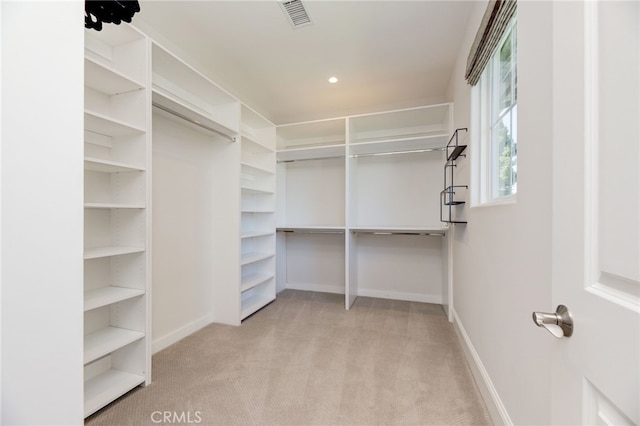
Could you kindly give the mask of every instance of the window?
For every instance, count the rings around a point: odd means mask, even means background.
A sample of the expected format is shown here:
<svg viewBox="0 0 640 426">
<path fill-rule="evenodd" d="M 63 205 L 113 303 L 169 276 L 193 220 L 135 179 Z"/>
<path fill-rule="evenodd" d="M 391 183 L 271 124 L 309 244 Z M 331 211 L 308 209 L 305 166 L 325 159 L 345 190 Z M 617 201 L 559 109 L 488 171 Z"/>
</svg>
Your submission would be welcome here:
<svg viewBox="0 0 640 426">
<path fill-rule="evenodd" d="M 512 200 L 517 191 L 517 41 L 516 23 L 514 18 L 509 25 L 482 73 L 479 82 L 474 88 L 477 92 L 475 96 L 475 120 L 480 129 L 478 145 L 480 155 L 478 184 L 480 191 L 476 200 L 479 204 Z"/>
</svg>

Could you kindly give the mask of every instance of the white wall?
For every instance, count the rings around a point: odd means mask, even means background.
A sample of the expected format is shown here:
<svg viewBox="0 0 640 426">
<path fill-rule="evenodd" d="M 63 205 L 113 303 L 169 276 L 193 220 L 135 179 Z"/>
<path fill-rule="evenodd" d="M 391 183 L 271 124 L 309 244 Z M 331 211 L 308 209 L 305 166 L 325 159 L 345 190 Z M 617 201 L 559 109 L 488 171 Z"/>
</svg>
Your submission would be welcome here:
<svg viewBox="0 0 640 426">
<path fill-rule="evenodd" d="M 518 141 L 518 191 L 516 204 L 465 208 L 469 224 L 455 226 L 453 252 L 454 259 L 452 308 L 456 325 L 468 350 L 474 372 L 497 423 L 534 424 L 550 424 L 551 349 L 552 337 L 532 323 L 531 312 L 535 310 L 551 311 L 551 183 L 552 150 L 551 141 L 552 119 L 551 99 L 552 89 L 551 61 L 553 48 L 549 30 L 552 26 L 552 2 L 518 2 Z M 470 87 L 464 81 L 464 69 L 469 49 L 486 6 L 486 2 L 479 2 L 470 20 L 466 40 L 459 54 L 458 63 L 449 88 L 455 107 L 455 127 L 470 127 L 470 133 L 477 131 L 470 119 Z M 470 158 L 479 154 L 470 148 L 467 158 L 459 162 L 457 179 L 462 183 L 469 182 Z"/>
<path fill-rule="evenodd" d="M 2 379 L 2 424 L 62 425 L 81 424 L 83 417 L 83 315 L 83 52 L 84 46 L 83 2 L 2 2 L 2 164 L 2 214 L 2 274 Z"/>
</svg>

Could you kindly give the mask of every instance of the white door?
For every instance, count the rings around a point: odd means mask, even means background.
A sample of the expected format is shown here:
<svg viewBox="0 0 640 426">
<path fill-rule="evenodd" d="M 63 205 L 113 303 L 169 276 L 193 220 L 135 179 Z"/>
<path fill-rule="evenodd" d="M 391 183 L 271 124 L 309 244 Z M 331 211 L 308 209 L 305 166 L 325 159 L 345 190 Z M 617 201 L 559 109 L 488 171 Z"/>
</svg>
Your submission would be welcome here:
<svg viewBox="0 0 640 426">
<path fill-rule="evenodd" d="M 556 340 L 552 376 L 552 419 L 554 424 L 640 424 L 640 353 L 639 349 L 640 331 L 640 224 L 640 142 L 640 3 L 636 1 L 618 2 L 588 2 L 554 2 L 553 106 L 554 110 L 553 149 L 553 223 L 552 312 L 559 303 L 568 306 L 574 322 L 573 336 Z"/>
</svg>

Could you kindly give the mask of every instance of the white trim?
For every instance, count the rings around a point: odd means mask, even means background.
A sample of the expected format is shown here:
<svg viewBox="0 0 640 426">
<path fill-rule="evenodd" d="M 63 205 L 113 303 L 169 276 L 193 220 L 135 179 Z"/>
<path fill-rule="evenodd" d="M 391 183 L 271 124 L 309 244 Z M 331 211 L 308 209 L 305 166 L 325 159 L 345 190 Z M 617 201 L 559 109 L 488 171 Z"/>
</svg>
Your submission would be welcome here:
<svg viewBox="0 0 640 426">
<path fill-rule="evenodd" d="M 598 67 L 598 2 L 586 2 L 584 10 L 584 100 L 584 234 L 584 289 L 598 284 L 598 270 L 599 258 L 598 247 L 599 205 L 598 201 L 599 183 L 598 157 L 599 131 L 599 111 L 598 94 L 599 90 Z"/>
<path fill-rule="evenodd" d="M 441 295 L 434 295 L 400 292 L 394 291 L 374 290 L 358 288 L 358 296 L 367 297 L 396 300 L 427 303 L 438 304 L 443 304 L 443 299 Z"/>
<path fill-rule="evenodd" d="M 285 285 L 285 289 L 320 292 L 338 294 L 345 294 L 345 288 L 344 284 L 337 285 L 331 284 L 300 283 L 293 283 L 287 282 Z"/>
<path fill-rule="evenodd" d="M 486 201 L 479 204 L 473 205 L 469 208 L 475 209 L 473 208 L 489 207 L 501 205 L 517 204 L 517 193 L 510 195 Z"/>
<path fill-rule="evenodd" d="M 453 325 L 463 348 L 468 362 L 473 375 L 484 400 L 486 406 L 495 425 L 514 425 L 499 395 L 492 382 L 490 377 L 463 326 L 453 306 L 451 310 L 453 314 Z"/>
<path fill-rule="evenodd" d="M 152 355 L 168 347 L 208 325 L 214 322 L 213 314 L 208 314 L 198 319 L 191 322 L 165 335 L 152 341 Z"/>
</svg>

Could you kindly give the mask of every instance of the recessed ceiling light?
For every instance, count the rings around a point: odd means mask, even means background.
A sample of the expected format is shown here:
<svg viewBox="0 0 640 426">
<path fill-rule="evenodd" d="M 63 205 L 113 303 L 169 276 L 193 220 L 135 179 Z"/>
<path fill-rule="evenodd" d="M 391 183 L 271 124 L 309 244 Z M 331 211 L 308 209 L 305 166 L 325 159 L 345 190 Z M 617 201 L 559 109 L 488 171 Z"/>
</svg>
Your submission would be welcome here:
<svg viewBox="0 0 640 426">
<path fill-rule="evenodd" d="M 336 83 L 338 82 L 338 78 L 334 76 L 333 76 L 328 79 L 328 81 L 331 83 Z"/>
</svg>

